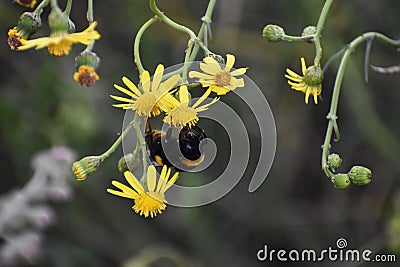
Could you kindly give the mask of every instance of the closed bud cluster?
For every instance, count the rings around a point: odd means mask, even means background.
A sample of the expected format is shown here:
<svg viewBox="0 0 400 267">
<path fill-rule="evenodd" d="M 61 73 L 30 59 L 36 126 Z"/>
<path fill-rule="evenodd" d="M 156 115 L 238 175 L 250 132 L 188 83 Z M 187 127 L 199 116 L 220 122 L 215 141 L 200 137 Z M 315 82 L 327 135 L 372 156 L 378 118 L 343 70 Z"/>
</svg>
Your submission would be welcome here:
<svg viewBox="0 0 400 267">
<path fill-rule="evenodd" d="M 265 26 L 263 30 L 263 37 L 268 41 L 273 42 L 277 42 L 282 41 L 285 35 L 285 32 L 283 28 L 277 25 L 274 25 L 270 24 L 266 26 Z"/>
</svg>

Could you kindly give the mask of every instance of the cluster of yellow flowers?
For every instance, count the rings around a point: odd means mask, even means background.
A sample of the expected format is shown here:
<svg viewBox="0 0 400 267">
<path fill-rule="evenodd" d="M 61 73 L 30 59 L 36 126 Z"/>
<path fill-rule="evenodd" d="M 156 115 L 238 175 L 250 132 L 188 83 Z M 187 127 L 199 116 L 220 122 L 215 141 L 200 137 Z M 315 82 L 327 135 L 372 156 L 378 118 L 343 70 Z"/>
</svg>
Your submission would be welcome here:
<svg viewBox="0 0 400 267">
<path fill-rule="evenodd" d="M 218 101 L 218 97 L 214 98 L 211 102 L 201 105 L 213 91 L 218 95 L 223 95 L 239 87 L 244 87 L 244 79 L 234 77 L 245 74 L 247 68 L 242 68 L 231 71 L 235 61 L 235 56 L 228 54 L 226 64 L 224 68 L 212 57 L 206 57 L 200 65 L 201 70 L 205 73 L 194 71 L 189 72 L 189 77 L 194 78 L 199 78 L 198 82 L 204 87 L 209 87 L 195 103 L 191 104 L 187 85 L 184 84 L 179 86 L 179 99 L 175 98 L 173 94 L 172 89 L 176 88 L 180 80 L 180 75 L 176 74 L 165 81 L 161 83 L 165 67 L 161 64 L 157 66 L 152 82 L 150 79 L 150 75 L 148 71 L 144 71 L 141 75 L 141 82 L 139 88 L 127 78 L 123 76 L 122 80 L 127 88 L 115 84 L 114 87 L 131 98 L 111 95 L 112 98 L 123 103 L 113 105 L 114 107 L 134 110 L 140 115 L 146 117 L 152 117 L 160 115 L 162 111 L 166 114 L 163 121 L 174 127 L 181 128 L 186 125 L 193 126 L 199 121 L 197 114 L 208 109 L 208 107 Z"/>
<path fill-rule="evenodd" d="M 247 68 L 242 68 L 231 71 L 235 61 L 234 55 L 227 54 L 227 62 L 224 68 L 212 57 L 206 57 L 200 65 L 202 72 L 190 71 L 189 76 L 193 78 L 198 78 L 198 82 L 204 87 L 208 88 L 200 98 L 194 103 L 190 103 L 190 95 L 186 84 L 178 85 L 181 77 L 177 74 L 163 81 L 164 68 L 161 64 L 157 66 L 152 81 L 148 71 L 144 71 L 141 75 L 140 79 L 141 81 L 139 87 L 127 78 L 123 76 L 122 80 L 126 88 L 116 84 L 113 86 L 119 91 L 130 97 L 130 98 L 120 96 L 110 95 L 114 99 L 123 103 L 112 105 L 118 108 L 134 110 L 139 115 L 145 117 L 152 117 L 157 116 L 164 112 L 165 114 L 163 121 L 169 124 L 173 127 L 181 128 L 185 126 L 193 127 L 199 120 L 198 113 L 206 110 L 213 104 L 219 100 L 218 96 L 208 103 L 201 105 L 213 91 L 218 95 L 223 95 L 239 87 L 244 87 L 244 79 L 235 77 L 246 73 Z M 171 169 L 164 165 L 157 183 L 157 176 L 155 167 L 151 164 L 147 170 L 146 180 L 142 183 L 129 171 L 124 172 L 124 175 L 131 188 L 117 181 L 112 181 L 112 184 L 122 191 L 118 191 L 111 189 L 106 190 L 110 193 L 122 197 L 134 200 L 133 210 L 137 213 L 146 217 L 150 216 L 153 217 L 162 212 L 166 207 L 166 201 L 164 193 L 175 183 L 180 173 L 176 172 L 169 180 L 171 173 Z M 179 86 L 178 98 L 175 97 L 173 93 Z"/>
<path fill-rule="evenodd" d="M 57 57 L 68 55 L 71 50 L 73 44 L 79 43 L 87 46 L 85 50 L 78 54 L 75 59 L 75 63 L 76 71 L 73 77 L 76 82 L 83 86 L 91 86 L 100 78 L 95 71 L 99 63 L 99 59 L 96 54 L 91 51 L 94 45 L 94 41 L 99 39 L 100 35 L 95 29 L 97 22 L 90 20 L 87 28 L 81 32 L 75 32 L 75 26 L 69 16 L 71 4 L 68 4 L 64 12 L 58 6 L 57 1 L 42 0 L 42 1 L 33 12 L 25 12 L 20 16 L 16 26 L 8 31 L 8 43 L 11 50 L 21 51 L 33 48 L 37 50 L 47 47 L 50 54 Z M 51 32 L 48 37 L 42 37 L 34 39 L 30 39 L 31 36 L 39 31 L 42 25 L 41 16 L 44 8 L 50 4 L 51 10 L 48 17 L 48 21 Z M 35 8 L 37 0 L 25 1 L 18 0 L 16 3 L 29 8 Z"/>
</svg>

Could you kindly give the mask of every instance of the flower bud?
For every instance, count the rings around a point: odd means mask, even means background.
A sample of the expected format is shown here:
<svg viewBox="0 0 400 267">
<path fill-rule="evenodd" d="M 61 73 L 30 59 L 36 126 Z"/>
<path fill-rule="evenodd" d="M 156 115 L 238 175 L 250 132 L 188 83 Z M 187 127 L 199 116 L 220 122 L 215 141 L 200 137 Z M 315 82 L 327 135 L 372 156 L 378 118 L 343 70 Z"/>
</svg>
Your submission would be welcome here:
<svg viewBox="0 0 400 267">
<path fill-rule="evenodd" d="M 34 12 L 25 12 L 19 17 L 16 28 L 24 39 L 28 39 L 31 35 L 39 31 L 42 25 L 40 15 Z"/>
<path fill-rule="evenodd" d="M 339 155 L 334 153 L 335 154 L 330 154 L 328 157 L 328 163 L 329 167 L 336 168 L 337 168 L 341 165 L 342 161 L 342 160 Z"/>
<path fill-rule="evenodd" d="M 84 158 L 77 162 L 74 162 L 72 166 L 72 170 L 75 175 L 78 178 L 76 179 L 81 181 L 86 179 L 88 175 L 96 171 L 99 166 L 102 162 L 103 161 L 100 157 L 96 156 L 89 156 Z"/>
<path fill-rule="evenodd" d="M 267 41 L 274 42 L 278 42 L 282 40 L 284 38 L 285 34 L 284 29 L 281 27 L 277 25 L 276 25 L 268 24 L 270 25 L 266 25 L 263 30 L 263 36 Z"/>
<path fill-rule="evenodd" d="M 88 51 L 83 51 L 75 57 L 75 62 L 76 72 L 75 72 L 73 77 L 76 82 L 83 86 L 89 87 L 93 85 L 96 81 L 100 79 L 98 75 L 95 70 L 96 70 L 99 64 L 100 60 L 100 59 L 94 52 Z"/>
<path fill-rule="evenodd" d="M 347 189 L 351 185 L 350 180 L 347 174 L 335 174 L 331 179 L 332 183 L 334 184 L 335 188 L 340 189 Z"/>
<path fill-rule="evenodd" d="M 317 30 L 317 28 L 318 27 L 314 26 L 310 25 L 312 26 L 308 26 L 304 28 L 302 33 L 302 37 L 316 34 Z"/>
<path fill-rule="evenodd" d="M 99 65 L 100 59 L 94 52 L 90 51 L 84 51 L 80 53 L 75 57 L 75 66 L 77 70 L 80 66 L 86 65 L 85 66 L 93 67 L 91 68 L 97 69 L 98 65 Z"/>
<path fill-rule="evenodd" d="M 51 29 L 51 34 L 63 33 L 67 33 L 69 28 L 69 17 L 64 13 L 57 7 L 53 7 L 48 17 L 48 21 L 50 29 Z"/>
<path fill-rule="evenodd" d="M 313 36 L 315 35 L 317 31 L 317 27 L 313 26 L 308 26 L 304 28 L 301 36 L 303 37 L 308 36 Z M 306 41 L 310 43 L 314 42 L 314 37 L 307 39 Z"/>
<path fill-rule="evenodd" d="M 311 87 L 319 87 L 322 85 L 323 77 L 323 71 L 319 64 L 318 66 L 312 65 L 306 69 L 303 80 L 305 84 Z"/>
<path fill-rule="evenodd" d="M 139 161 L 138 158 L 135 159 L 133 154 L 131 153 L 121 157 L 118 162 L 118 168 L 119 172 L 124 173 L 125 171 L 129 171 L 133 172 L 138 166 L 139 165 Z"/>
<path fill-rule="evenodd" d="M 352 183 L 353 183 L 357 185 L 366 185 L 370 183 L 371 181 L 372 174 L 371 170 L 365 167 L 361 166 L 353 166 L 349 172 L 348 175 Z"/>
</svg>

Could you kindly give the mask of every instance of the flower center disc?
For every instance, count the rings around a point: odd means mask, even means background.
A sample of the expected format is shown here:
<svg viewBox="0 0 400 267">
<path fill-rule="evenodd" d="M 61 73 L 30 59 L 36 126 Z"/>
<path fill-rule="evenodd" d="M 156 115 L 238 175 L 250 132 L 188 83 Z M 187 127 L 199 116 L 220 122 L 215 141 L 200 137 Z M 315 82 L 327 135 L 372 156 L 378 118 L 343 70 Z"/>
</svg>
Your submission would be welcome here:
<svg viewBox="0 0 400 267">
<path fill-rule="evenodd" d="M 221 86 L 221 87 L 226 86 L 230 84 L 231 76 L 231 74 L 227 71 L 224 71 L 217 73 L 215 77 L 215 81 L 216 85 Z"/>
</svg>

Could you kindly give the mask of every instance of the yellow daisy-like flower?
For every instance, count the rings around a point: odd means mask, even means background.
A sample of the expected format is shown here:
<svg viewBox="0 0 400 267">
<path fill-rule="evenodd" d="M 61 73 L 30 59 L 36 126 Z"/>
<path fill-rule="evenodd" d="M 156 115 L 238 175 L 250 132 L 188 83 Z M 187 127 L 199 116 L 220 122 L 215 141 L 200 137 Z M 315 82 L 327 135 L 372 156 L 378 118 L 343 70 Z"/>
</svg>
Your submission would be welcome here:
<svg viewBox="0 0 400 267">
<path fill-rule="evenodd" d="M 313 95 L 315 104 L 319 103 L 318 102 L 318 95 L 320 95 L 322 91 L 323 72 L 320 66 L 316 66 L 314 65 L 307 68 L 305 62 L 304 58 L 301 58 L 302 72 L 303 76 L 301 76 L 291 70 L 287 68 L 285 76 L 288 80 L 288 84 L 291 85 L 292 89 L 305 93 L 305 103 L 308 104 L 309 94 Z"/>
<path fill-rule="evenodd" d="M 190 127 L 195 125 L 199 120 L 197 113 L 207 110 L 209 106 L 215 103 L 220 98 L 214 98 L 210 103 L 200 106 L 200 104 L 211 94 L 211 89 L 208 89 L 194 104 L 190 106 L 189 103 L 190 100 L 188 90 L 186 85 L 180 86 L 179 95 L 179 101 L 170 94 L 166 94 L 165 98 L 170 105 L 166 110 L 167 116 L 162 120 L 174 127 L 181 128 L 187 125 Z"/>
<path fill-rule="evenodd" d="M 15 2 L 20 5 L 23 6 L 30 8 L 32 8 L 36 5 L 37 1 L 38 0 L 16 0 Z"/>
<path fill-rule="evenodd" d="M 73 77 L 76 82 L 83 86 L 89 87 L 93 85 L 99 78 L 98 74 L 95 72 L 93 67 L 85 66 L 87 65 L 81 65 L 78 69 L 78 71 L 74 73 Z"/>
<path fill-rule="evenodd" d="M 71 49 L 73 43 L 80 43 L 85 45 L 89 45 L 93 40 L 98 40 L 101 36 L 95 29 L 97 22 L 92 22 L 88 27 L 88 28 L 81 32 L 68 34 L 68 32 L 59 32 L 53 33 L 48 37 L 44 37 L 25 41 L 22 46 L 18 46 L 18 50 L 26 50 L 35 47 L 37 50 L 42 48 L 47 47 L 50 54 L 60 57 L 61 56 L 68 55 Z"/>
<path fill-rule="evenodd" d="M 235 62 L 235 58 L 233 55 L 227 54 L 227 59 L 226 64 L 223 70 L 218 62 L 218 61 L 211 57 L 207 57 L 203 59 L 204 63 L 200 63 L 200 68 L 205 73 L 201 73 L 196 71 L 189 71 L 189 78 L 198 78 L 203 87 L 207 87 L 219 95 L 223 95 L 239 87 L 244 87 L 244 79 L 235 77 L 246 73 L 247 68 L 241 68 L 231 71 L 232 68 Z"/>
<path fill-rule="evenodd" d="M 23 45 L 26 41 L 22 36 L 22 33 L 18 31 L 16 27 L 14 27 L 8 31 L 8 37 L 7 41 L 9 46 L 11 50 L 18 50 L 19 47 Z"/>
<path fill-rule="evenodd" d="M 169 179 L 172 170 L 164 165 L 158 180 L 156 179 L 157 173 L 154 166 L 150 165 L 147 170 L 146 186 L 142 185 L 136 177 L 129 171 L 124 172 L 125 178 L 131 187 L 129 187 L 117 181 L 112 181 L 112 185 L 113 185 L 122 191 L 119 191 L 111 189 L 107 189 L 107 192 L 122 197 L 132 199 L 134 200 L 133 210 L 140 215 L 146 217 L 154 217 L 159 213 L 166 209 L 166 201 L 164 193 L 175 183 L 180 173 L 177 172 Z"/>
<path fill-rule="evenodd" d="M 129 96 L 133 99 L 118 96 L 110 95 L 113 99 L 126 103 L 118 104 L 114 104 L 113 106 L 118 108 L 135 110 L 140 116 L 145 116 L 149 117 L 154 116 L 158 116 L 161 112 L 161 107 L 171 106 L 162 97 L 177 84 L 180 78 L 179 73 L 173 76 L 161 83 L 165 66 L 159 64 L 156 69 L 152 82 L 150 80 L 150 75 L 148 71 L 144 71 L 141 76 L 141 90 L 126 77 L 122 77 L 123 83 L 127 86 L 129 90 L 114 83 L 114 88 Z"/>
</svg>

